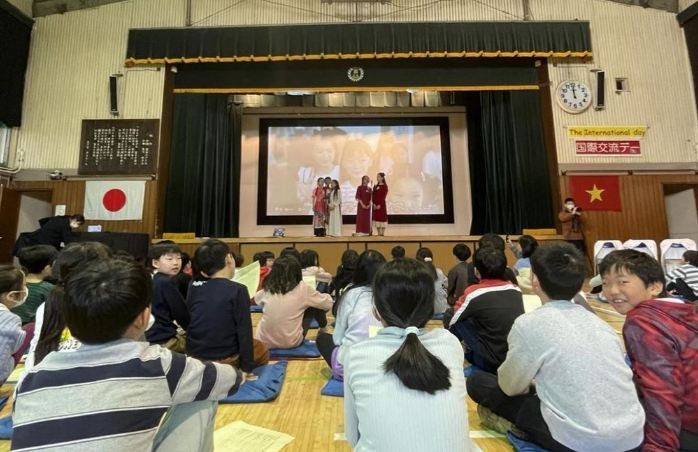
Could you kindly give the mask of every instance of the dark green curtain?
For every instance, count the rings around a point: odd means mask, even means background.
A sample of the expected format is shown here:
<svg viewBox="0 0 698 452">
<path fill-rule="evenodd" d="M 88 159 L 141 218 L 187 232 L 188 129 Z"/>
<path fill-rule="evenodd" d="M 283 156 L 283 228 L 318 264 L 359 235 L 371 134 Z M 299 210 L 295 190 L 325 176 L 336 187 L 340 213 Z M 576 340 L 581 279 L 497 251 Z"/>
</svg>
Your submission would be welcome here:
<svg viewBox="0 0 698 452">
<path fill-rule="evenodd" d="M 469 149 L 473 211 L 472 234 L 481 234 L 489 232 L 504 234 L 520 234 L 523 228 L 549 228 L 555 226 L 546 150 L 544 143 L 539 96 L 538 91 L 485 91 L 466 97 L 469 137 Z"/>
<path fill-rule="evenodd" d="M 169 178 L 167 185 L 164 232 L 196 232 L 196 236 L 225 237 L 238 237 L 240 171 L 241 121 L 242 112 L 241 106 L 232 104 L 228 95 L 200 94 L 175 94 Z"/>
</svg>

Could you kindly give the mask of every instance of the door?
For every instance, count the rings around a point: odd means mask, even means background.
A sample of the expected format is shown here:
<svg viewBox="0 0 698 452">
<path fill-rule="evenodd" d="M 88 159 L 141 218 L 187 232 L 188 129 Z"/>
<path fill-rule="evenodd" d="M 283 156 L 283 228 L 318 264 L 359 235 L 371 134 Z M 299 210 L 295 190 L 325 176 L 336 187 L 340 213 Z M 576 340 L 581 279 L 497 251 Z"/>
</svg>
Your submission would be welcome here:
<svg viewBox="0 0 698 452">
<path fill-rule="evenodd" d="M 20 202 L 21 198 L 19 193 L 5 186 L 0 186 L 0 263 L 12 263 L 12 252 L 16 237 L 20 206 Z"/>
<path fill-rule="evenodd" d="M 679 238 L 677 239 L 690 238 L 698 243 L 698 218 L 697 205 L 695 193 L 695 187 L 677 185 L 675 186 L 665 186 L 665 204 L 669 234 L 669 238 Z"/>
</svg>

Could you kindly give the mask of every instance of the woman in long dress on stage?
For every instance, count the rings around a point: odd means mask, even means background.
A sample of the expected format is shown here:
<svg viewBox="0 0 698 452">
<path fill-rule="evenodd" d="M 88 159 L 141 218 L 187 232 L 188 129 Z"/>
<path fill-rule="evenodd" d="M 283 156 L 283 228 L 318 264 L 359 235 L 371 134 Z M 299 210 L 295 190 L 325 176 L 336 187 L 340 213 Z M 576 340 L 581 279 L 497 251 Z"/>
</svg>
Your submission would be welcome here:
<svg viewBox="0 0 698 452">
<path fill-rule="evenodd" d="M 314 237 L 320 237 L 325 235 L 325 214 L 326 210 L 325 193 L 323 178 L 318 178 L 317 185 L 312 194 L 313 218 Z"/>
<path fill-rule="evenodd" d="M 338 180 L 334 179 L 331 183 L 331 190 L 328 199 L 329 218 L 327 235 L 336 237 L 341 236 L 342 222 L 341 203 L 342 205 L 342 195 Z"/>
<path fill-rule="evenodd" d="M 377 174 L 377 182 L 373 189 L 372 197 L 373 196 L 372 204 L 373 202 L 373 223 L 377 230 L 379 236 L 384 236 L 387 225 L 388 218 L 387 213 L 386 199 L 388 192 L 388 187 L 385 178 L 385 173 L 382 172 Z"/>
<path fill-rule="evenodd" d="M 371 210 L 372 190 L 370 186 L 370 179 L 367 175 L 363 176 L 361 185 L 357 188 L 355 198 L 357 202 L 356 231 L 354 235 L 361 236 L 370 235 L 371 231 Z"/>
</svg>

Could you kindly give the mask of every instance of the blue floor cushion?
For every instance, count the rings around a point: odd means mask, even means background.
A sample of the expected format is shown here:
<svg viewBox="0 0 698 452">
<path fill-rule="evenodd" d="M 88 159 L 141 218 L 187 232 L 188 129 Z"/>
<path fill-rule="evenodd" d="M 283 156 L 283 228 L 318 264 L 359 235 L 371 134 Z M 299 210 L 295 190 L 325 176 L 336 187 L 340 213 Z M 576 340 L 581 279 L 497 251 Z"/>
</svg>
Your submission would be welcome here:
<svg viewBox="0 0 698 452">
<path fill-rule="evenodd" d="M 522 439 L 515 435 L 511 432 L 507 432 L 507 437 L 516 452 L 548 452 L 547 450 L 531 442 Z"/>
<path fill-rule="evenodd" d="M 281 390 L 286 375 L 287 361 L 281 361 L 276 363 L 263 366 L 257 368 L 253 372 L 258 378 L 252 381 L 247 381 L 241 385 L 236 393 L 220 401 L 220 403 L 261 403 L 275 400 L 278 396 Z"/>
<path fill-rule="evenodd" d="M 314 341 L 305 340 L 301 346 L 289 349 L 270 349 L 270 359 L 298 359 L 319 358 L 321 355 Z"/>
<path fill-rule="evenodd" d="M 0 439 L 11 439 L 12 437 L 13 427 L 12 416 L 7 416 L 0 419 Z"/>
<path fill-rule="evenodd" d="M 327 396 L 338 397 L 344 397 L 343 386 L 343 381 L 339 380 L 334 377 L 331 377 L 321 391 L 321 395 Z"/>
</svg>

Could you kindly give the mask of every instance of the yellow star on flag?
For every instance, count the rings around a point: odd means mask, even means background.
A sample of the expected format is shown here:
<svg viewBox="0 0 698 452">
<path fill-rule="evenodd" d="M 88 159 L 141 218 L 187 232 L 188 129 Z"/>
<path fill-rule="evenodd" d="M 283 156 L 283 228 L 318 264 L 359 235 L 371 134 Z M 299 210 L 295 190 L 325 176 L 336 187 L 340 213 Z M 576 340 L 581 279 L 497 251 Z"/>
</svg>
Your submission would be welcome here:
<svg viewBox="0 0 698 452">
<path fill-rule="evenodd" d="M 590 196 L 590 203 L 592 203 L 597 200 L 602 202 L 603 200 L 601 196 L 605 189 L 598 188 L 594 183 L 592 190 L 585 190 Z"/>
</svg>

